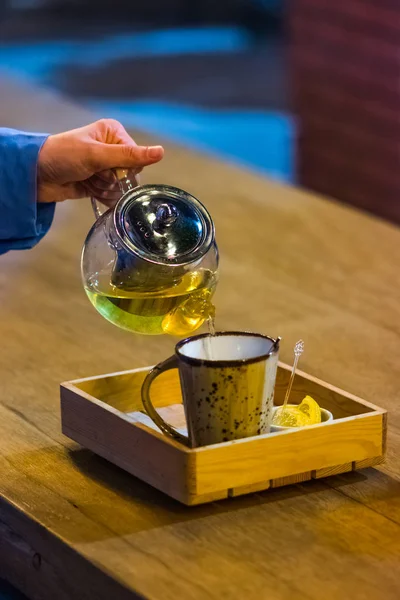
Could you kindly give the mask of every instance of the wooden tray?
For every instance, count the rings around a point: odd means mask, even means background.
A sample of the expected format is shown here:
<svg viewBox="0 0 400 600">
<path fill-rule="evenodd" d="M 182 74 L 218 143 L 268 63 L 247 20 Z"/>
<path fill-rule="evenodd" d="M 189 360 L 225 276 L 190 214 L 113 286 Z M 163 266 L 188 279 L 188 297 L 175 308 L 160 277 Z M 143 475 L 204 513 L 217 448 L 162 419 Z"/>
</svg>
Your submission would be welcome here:
<svg viewBox="0 0 400 600">
<path fill-rule="evenodd" d="M 145 368 L 77 380 L 61 384 L 61 410 L 62 430 L 65 435 L 188 506 L 341 473 L 375 465 L 383 461 L 386 442 L 386 411 L 350 394 L 301 372 L 296 375 L 290 402 L 299 403 L 307 393 L 333 413 L 334 421 L 301 429 L 268 434 L 195 449 L 189 449 L 158 431 L 142 410 L 140 389 L 149 368 Z M 152 387 L 153 403 L 162 415 L 179 429 L 185 426 L 178 374 L 176 370 L 165 373 L 156 380 Z M 279 363 L 275 393 L 275 404 L 282 403 L 291 368 Z"/>
</svg>

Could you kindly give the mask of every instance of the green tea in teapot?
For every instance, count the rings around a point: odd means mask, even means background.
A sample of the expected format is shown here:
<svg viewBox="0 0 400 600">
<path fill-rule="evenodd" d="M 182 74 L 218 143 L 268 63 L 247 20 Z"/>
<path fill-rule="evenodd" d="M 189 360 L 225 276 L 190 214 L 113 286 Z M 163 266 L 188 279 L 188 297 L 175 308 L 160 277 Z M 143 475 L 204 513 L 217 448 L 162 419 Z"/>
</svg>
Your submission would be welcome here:
<svg viewBox="0 0 400 600">
<path fill-rule="evenodd" d="M 99 313 L 113 324 L 131 332 L 152 335 L 167 334 L 186 337 L 196 330 L 208 319 L 215 315 L 212 300 L 218 277 L 218 255 L 213 222 L 205 207 L 194 197 L 181 189 L 159 184 L 128 188 L 114 208 L 102 213 L 92 198 L 92 203 L 97 219 L 89 232 L 82 252 L 81 269 L 84 288 L 90 300 Z"/>
<path fill-rule="evenodd" d="M 211 301 L 217 282 L 216 272 L 206 269 L 200 269 L 185 274 L 178 283 L 168 288 L 157 291 L 136 291 L 122 289 L 113 285 L 107 273 L 103 276 L 96 274 L 88 279 L 85 286 L 85 291 L 94 306 L 100 314 L 112 323 L 126 330 L 136 333 L 152 335 L 165 334 L 176 336 L 182 336 L 189 335 L 198 328 L 208 319 L 214 315 L 214 308 Z"/>
</svg>

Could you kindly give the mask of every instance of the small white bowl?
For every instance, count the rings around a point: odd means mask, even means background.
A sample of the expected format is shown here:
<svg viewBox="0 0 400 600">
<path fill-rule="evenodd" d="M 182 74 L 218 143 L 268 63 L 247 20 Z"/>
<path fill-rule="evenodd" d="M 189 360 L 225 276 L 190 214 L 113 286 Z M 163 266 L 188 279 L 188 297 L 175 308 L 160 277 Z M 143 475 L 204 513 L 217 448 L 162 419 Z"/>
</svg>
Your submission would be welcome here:
<svg viewBox="0 0 400 600">
<path fill-rule="evenodd" d="M 326 423 L 333 420 L 333 416 L 331 412 L 326 409 L 321 408 L 321 423 Z M 295 427 L 283 426 L 273 425 L 271 422 L 270 431 L 271 432 L 283 431 L 290 430 L 301 429 L 304 427 Z M 274 406 L 272 412 L 272 418 L 274 417 L 275 413 L 280 406 Z M 286 406 L 296 406 L 298 405 L 289 404 Z M 309 428 L 310 426 L 304 426 Z"/>
</svg>

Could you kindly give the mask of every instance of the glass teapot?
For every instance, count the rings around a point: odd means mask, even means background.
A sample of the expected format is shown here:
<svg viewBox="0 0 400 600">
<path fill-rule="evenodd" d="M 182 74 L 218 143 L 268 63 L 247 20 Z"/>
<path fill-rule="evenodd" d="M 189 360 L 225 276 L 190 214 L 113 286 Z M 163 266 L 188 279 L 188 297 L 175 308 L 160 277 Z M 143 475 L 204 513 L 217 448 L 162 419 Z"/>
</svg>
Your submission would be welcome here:
<svg viewBox="0 0 400 600">
<path fill-rule="evenodd" d="M 180 189 L 165 185 L 138 185 L 135 177 L 128 177 L 126 172 L 118 172 L 117 176 L 122 196 L 116 205 L 102 214 L 93 197 L 92 204 L 97 219 L 88 234 L 83 248 L 81 264 L 82 277 L 85 290 L 91 302 L 101 315 L 117 326 L 135 333 L 154 335 L 165 333 L 178 336 L 189 335 L 214 314 L 212 299 L 217 282 L 218 256 L 213 221 L 205 208 L 195 197 Z"/>
</svg>

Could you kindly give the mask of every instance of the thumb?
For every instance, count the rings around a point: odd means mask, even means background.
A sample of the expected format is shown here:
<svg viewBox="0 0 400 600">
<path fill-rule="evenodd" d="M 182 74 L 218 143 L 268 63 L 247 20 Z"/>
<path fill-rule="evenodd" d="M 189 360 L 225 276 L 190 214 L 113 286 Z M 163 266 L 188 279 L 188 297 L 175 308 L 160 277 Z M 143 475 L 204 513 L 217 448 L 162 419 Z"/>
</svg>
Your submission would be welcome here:
<svg viewBox="0 0 400 600">
<path fill-rule="evenodd" d="M 163 158 L 164 150 L 162 146 L 139 146 L 132 144 L 110 144 L 98 143 L 94 146 L 91 158 L 91 162 L 95 171 L 96 172 L 119 167 L 132 169 L 133 168 L 139 168 L 159 162 Z"/>
</svg>

